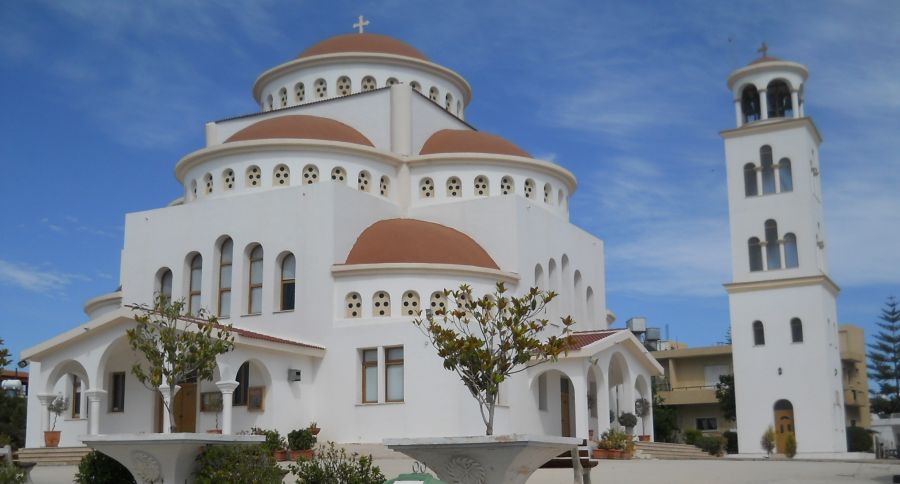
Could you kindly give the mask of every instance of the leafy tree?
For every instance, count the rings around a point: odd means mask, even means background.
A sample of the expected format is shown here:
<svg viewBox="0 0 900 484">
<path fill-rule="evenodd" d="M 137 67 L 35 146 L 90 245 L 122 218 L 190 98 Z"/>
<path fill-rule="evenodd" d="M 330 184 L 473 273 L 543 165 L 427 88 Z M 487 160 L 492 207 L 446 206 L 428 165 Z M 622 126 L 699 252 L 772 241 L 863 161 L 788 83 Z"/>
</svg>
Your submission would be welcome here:
<svg viewBox="0 0 900 484">
<path fill-rule="evenodd" d="M 74 482 L 78 484 L 136 484 L 135 479 L 125 466 L 116 460 L 100 452 L 94 450 L 85 455 L 80 461 Z"/>
<path fill-rule="evenodd" d="M 413 323 L 425 334 L 444 362 L 444 369 L 455 371 L 477 402 L 486 428 L 486 435 L 493 435 L 494 413 L 500 384 L 511 375 L 548 361 L 555 360 L 571 345 L 571 327 L 575 321 L 569 316 L 561 318 L 560 334 L 544 337 L 544 333 L 549 331 L 550 321 L 537 317 L 556 296 L 554 292 L 545 292 L 533 287 L 521 297 L 509 296 L 503 282 L 497 282 L 495 292 L 474 300 L 471 288 L 463 283 L 458 290 L 443 290 L 449 306 L 426 313 L 426 318 L 416 318 Z"/>
<path fill-rule="evenodd" d="M 317 448 L 314 458 L 310 460 L 301 460 L 290 466 L 290 472 L 299 478 L 295 482 L 302 484 L 381 484 L 386 480 L 379 467 L 374 465 L 371 455 L 348 454 L 345 449 L 336 447 L 332 441 Z"/>
<path fill-rule="evenodd" d="M 17 395 L 8 395 L 4 392 L 0 392 L 0 436 L 8 436 L 11 446 L 15 449 L 23 447 L 25 443 L 26 411 L 27 406 L 25 397 Z M 0 369 L 11 363 L 10 354 L 9 350 L 4 347 L 4 341 L 0 337 Z"/>
<path fill-rule="evenodd" d="M 675 408 L 664 404 L 664 399 L 657 394 L 654 389 L 653 402 L 653 418 L 654 436 L 657 441 L 668 442 L 674 442 L 676 434 L 679 429 L 677 422 L 677 412 Z"/>
<path fill-rule="evenodd" d="M 12 362 L 11 356 L 9 351 L 4 345 L 4 340 L 0 337 L 0 369 L 4 368 Z"/>
<path fill-rule="evenodd" d="M 877 382 L 878 391 L 871 390 L 873 397 L 871 402 L 873 411 L 881 415 L 900 412 L 900 311 L 897 300 L 893 297 L 889 297 L 880 317 L 881 321 L 876 323 L 881 330 L 875 334 L 873 343 L 868 344 L 869 370 L 868 374 L 870 381 Z"/>
<path fill-rule="evenodd" d="M 775 448 L 775 434 L 773 426 L 770 425 L 765 431 L 761 438 L 760 443 L 761 447 L 766 451 L 767 455 L 771 454 Z"/>
<path fill-rule="evenodd" d="M 719 375 L 719 381 L 716 385 L 716 397 L 724 418 L 730 421 L 736 421 L 736 406 L 734 382 L 734 375 Z"/>
<path fill-rule="evenodd" d="M 158 391 L 163 383 L 169 387 L 169 395 L 174 395 L 176 385 L 189 379 L 206 380 L 212 379 L 216 365 L 216 356 L 232 350 L 234 337 L 231 333 L 232 325 L 220 325 L 216 317 L 201 309 L 195 317 L 185 313 L 186 306 L 183 301 L 170 301 L 165 297 L 157 296 L 152 307 L 144 305 L 132 306 L 135 316 L 136 326 L 126 331 L 131 348 L 145 357 L 148 363 L 146 367 L 137 361 L 132 367 L 132 372 L 143 385 L 152 391 Z M 171 432 L 175 432 L 174 405 L 166 403 Z"/>
</svg>

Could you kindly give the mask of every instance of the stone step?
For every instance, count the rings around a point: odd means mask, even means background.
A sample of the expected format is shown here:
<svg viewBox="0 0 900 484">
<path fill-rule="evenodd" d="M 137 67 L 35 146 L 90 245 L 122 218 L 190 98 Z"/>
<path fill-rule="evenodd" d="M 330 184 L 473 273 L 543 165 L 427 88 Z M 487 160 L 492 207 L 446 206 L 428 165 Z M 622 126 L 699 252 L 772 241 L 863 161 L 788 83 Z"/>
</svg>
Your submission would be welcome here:
<svg viewBox="0 0 900 484">
<path fill-rule="evenodd" d="M 27 448 L 19 449 L 15 460 L 21 462 L 33 462 L 39 465 L 77 465 L 85 455 L 89 453 L 91 449 L 85 446 L 77 447 L 37 448 Z"/>
<path fill-rule="evenodd" d="M 641 458 L 650 458 L 670 460 L 693 459 L 700 459 L 704 460 L 717 458 L 692 445 L 655 442 L 639 442 L 635 444 L 637 453 Z"/>
</svg>

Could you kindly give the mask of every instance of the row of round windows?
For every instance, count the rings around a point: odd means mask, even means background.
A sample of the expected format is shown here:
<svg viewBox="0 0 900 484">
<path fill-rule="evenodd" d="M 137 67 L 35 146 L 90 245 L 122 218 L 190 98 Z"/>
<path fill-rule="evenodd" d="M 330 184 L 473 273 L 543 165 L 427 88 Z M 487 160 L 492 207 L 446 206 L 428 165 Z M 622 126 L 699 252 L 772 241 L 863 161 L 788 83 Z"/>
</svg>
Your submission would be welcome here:
<svg viewBox="0 0 900 484">
<path fill-rule="evenodd" d="M 450 176 L 444 182 L 445 189 L 444 193 L 447 198 L 458 198 L 463 196 L 462 181 L 458 176 Z M 435 199 L 438 192 L 434 180 L 429 177 L 420 178 L 418 191 L 420 199 Z M 473 194 L 477 196 L 490 196 L 491 192 L 490 181 L 486 175 L 478 175 L 472 180 Z M 515 194 L 515 182 L 512 176 L 507 175 L 501 178 L 499 190 L 501 195 Z M 537 199 L 536 183 L 533 179 L 529 178 L 525 180 L 522 194 L 529 199 Z M 548 182 L 543 185 L 543 201 L 548 204 L 553 204 L 553 186 Z M 562 206 L 565 202 L 565 192 L 559 188 L 555 203 Z"/>
<path fill-rule="evenodd" d="M 442 98 L 439 87 L 431 86 L 428 92 L 429 99 L 439 105 L 443 101 L 444 109 L 453 114 L 459 116 L 462 112 L 462 105 L 461 100 L 455 100 L 453 95 L 448 92 Z M 263 110 L 268 111 L 278 108 L 284 108 L 289 106 L 290 101 L 288 87 L 282 87 L 277 94 L 277 98 L 270 93 L 267 97 Z M 338 78 L 335 86 L 338 97 L 353 94 L 353 83 L 349 76 L 344 75 Z M 314 93 L 314 99 L 319 100 L 326 99 L 329 95 L 328 83 L 324 78 L 319 78 L 313 83 Z M 301 104 L 307 100 L 306 87 L 303 82 L 297 82 L 293 88 L 293 104 Z M 378 83 L 374 76 L 368 75 L 363 77 L 359 83 L 361 93 L 378 89 Z M 385 81 L 385 88 L 401 83 L 398 79 L 391 77 Z M 411 81 L 410 85 L 415 91 L 422 93 L 423 89 L 419 81 Z"/>
<path fill-rule="evenodd" d="M 374 293 L 371 299 L 371 317 L 388 317 L 392 316 L 391 296 L 389 292 L 381 290 Z M 402 293 L 399 315 L 405 317 L 418 316 L 422 310 L 420 297 L 417 291 L 407 290 Z M 362 297 L 357 291 L 346 294 L 344 309 L 344 317 L 351 319 L 363 317 Z M 430 309 L 434 311 L 447 308 L 447 297 L 444 291 L 436 291 L 431 294 L 426 310 Z M 462 306 L 467 302 L 461 299 L 456 305 Z"/>
<path fill-rule="evenodd" d="M 214 176 L 210 173 L 205 173 L 200 184 L 196 179 L 191 182 L 191 193 L 195 200 L 200 194 L 211 195 L 214 191 Z M 284 164 L 279 164 L 272 171 L 272 187 L 291 186 L 291 168 Z M 244 185 L 249 188 L 257 188 L 262 186 L 262 169 L 256 165 L 251 165 L 245 170 Z M 321 178 L 318 166 L 310 164 L 304 167 L 301 174 L 302 184 L 313 184 L 319 182 Z M 370 192 L 373 186 L 372 175 L 366 170 L 361 170 L 357 175 L 357 188 L 361 191 Z M 225 169 L 221 175 L 221 181 L 224 191 L 231 191 L 236 185 L 236 177 L 233 169 Z M 330 175 L 332 181 L 343 183 L 348 179 L 348 173 L 343 167 L 337 166 L 331 170 Z M 385 197 L 389 196 L 390 184 L 390 177 L 382 176 L 379 181 L 379 194 Z"/>
</svg>

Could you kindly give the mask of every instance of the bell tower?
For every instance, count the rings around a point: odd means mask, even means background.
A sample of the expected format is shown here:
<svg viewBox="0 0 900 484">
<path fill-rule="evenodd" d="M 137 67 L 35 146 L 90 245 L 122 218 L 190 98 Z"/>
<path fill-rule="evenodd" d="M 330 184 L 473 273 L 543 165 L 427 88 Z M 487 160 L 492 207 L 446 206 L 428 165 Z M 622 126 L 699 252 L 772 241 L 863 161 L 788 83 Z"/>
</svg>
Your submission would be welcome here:
<svg viewBox="0 0 900 484">
<path fill-rule="evenodd" d="M 733 281 L 724 285 L 729 295 L 739 446 L 741 454 L 764 454 L 759 440 L 770 425 L 776 432 L 776 452 L 783 452 L 790 435 L 795 436 L 798 455 L 826 458 L 846 453 L 844 406 L 836 308 L 837 286 L 828 275 L 818 146 L 823 142 L 813 120 L 804 113 L 804 84 L 809 74 L 805 66 L 768 56 L 763 43 L 762 57 L 731 73 L 727 82 L 734 100 L 737 127 L 720 132 L 725 144 Z"/>
</svg>

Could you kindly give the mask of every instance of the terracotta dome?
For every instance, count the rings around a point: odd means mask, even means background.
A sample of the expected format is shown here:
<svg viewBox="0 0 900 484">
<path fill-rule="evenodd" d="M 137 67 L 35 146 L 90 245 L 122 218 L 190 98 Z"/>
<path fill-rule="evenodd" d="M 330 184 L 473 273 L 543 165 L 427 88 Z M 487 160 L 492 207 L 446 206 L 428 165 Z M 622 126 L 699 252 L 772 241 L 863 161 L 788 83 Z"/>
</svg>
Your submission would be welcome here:
<svg viewBox="0 0 900 484">
<path fill-rule="evenodd" d="M 472 130 L 460 130 L 445 129 L 436 132 L 426 141 L 420 151 L 421 155 L 444 153 L 486 153 L 510 155 L 525 157 L 532 157 L 529 153 L 510 142 L 496 135 Z"/>
<path fill-rule="evenodd" d="M 406 43 L 388 36 L 368 33 L 350 33 L 329 38 L 317 43 L 303 51 L 297 58 L 305 58 L 319 55 L 356 52 L 390 54 L 410 57 L 426 61 L 430 60 L 423 53 Z"/>
<path fill-rule="evenodd" d="M 475 266 L 493 269 L 499 269 L 497 265 L 486 251 L 470 237 L 454 229 L 439 224 L 413 219 L 390 219 L 377 222 L 363 231 L 358 238 L 347 257 L 346 264 L 409 263 L 431 263 Z"/>
<path fill-rule="evenodd" d="M 264 120 L 245 127 L 228 138 L 225 142 L 283 138 L 317 139 L 352 143 L 370 146 L 374 146 L 370 140 L 357 130 L 343 123 L 330 119 L 316 116 L 302 115 L 288 115 Z"/>
</svg>

